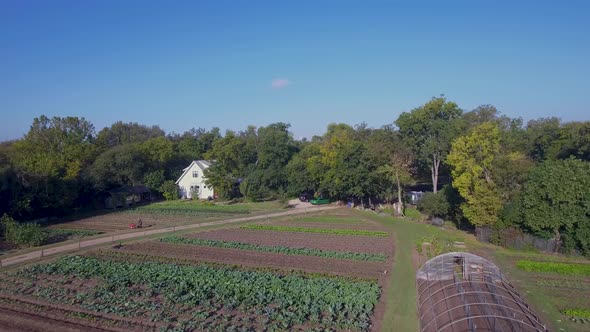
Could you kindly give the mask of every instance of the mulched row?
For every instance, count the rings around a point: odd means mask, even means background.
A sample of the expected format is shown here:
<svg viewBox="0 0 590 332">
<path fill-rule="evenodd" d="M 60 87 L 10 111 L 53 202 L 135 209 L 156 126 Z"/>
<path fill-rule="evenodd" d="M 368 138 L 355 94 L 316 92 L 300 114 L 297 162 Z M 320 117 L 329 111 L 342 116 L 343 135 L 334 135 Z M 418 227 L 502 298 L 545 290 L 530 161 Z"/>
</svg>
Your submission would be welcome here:
<svg viewBox="0 0 590 332">
<path fill-rule="evenodd" d="M 289 271 L 299 271 L 311 273 L 331 274 L 343 276 L 366 278 L 378 278 L 384 274 L 387 264 L 383 262 L 368 262 L 308 256 L 296 256 L 247 250 L 171 244 L 152 241 L 121 246 L 119 250 L 139 254 L 151 254 L 163 257 L 193 260 L 197 262 L 224 263 L 224 264 L 277 269 Z"/>
</svg>

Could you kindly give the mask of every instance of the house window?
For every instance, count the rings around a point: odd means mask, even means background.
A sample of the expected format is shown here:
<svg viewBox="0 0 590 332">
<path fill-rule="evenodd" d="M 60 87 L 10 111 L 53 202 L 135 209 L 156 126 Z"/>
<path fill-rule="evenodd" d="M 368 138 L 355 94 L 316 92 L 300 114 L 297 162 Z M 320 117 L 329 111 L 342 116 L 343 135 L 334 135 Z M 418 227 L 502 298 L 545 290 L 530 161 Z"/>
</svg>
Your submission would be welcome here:
<svg viewBox="0 0 590 332">
<path fill-rule="evenodd" d="M 192 175 L 194 177 L 192 178 L 197 178 L 198 176 L 198 171 L 193 171 Z"/>
</svg>

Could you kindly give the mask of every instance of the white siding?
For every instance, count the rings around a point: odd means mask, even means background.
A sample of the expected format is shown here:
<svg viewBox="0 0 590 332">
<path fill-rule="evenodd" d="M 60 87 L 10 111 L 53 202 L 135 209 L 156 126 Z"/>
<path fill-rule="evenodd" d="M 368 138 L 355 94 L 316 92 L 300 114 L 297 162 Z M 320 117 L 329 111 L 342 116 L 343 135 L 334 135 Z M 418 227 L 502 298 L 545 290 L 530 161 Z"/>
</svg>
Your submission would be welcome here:
<svg viewBox="0 0 590 332">
<path fill-rule="evenodd" d="M 193 197 L 200 199 L 206 199 L 209 197 L 214 197 L 214 193 L 213 188 L 208 188 L 205 183 L 205 178 L 203 174 L 203 170 L 198 166 L 196 162 L 192 162 L 188 169 L 185 171 L 177 183 L 179 187 L 180 193 L 181 198 L 191 198 L 191 187 L 198 187 L 198 197 Z M 197 177 L 193 177 L 193 172 L 197 171 Z"/>
</svg>

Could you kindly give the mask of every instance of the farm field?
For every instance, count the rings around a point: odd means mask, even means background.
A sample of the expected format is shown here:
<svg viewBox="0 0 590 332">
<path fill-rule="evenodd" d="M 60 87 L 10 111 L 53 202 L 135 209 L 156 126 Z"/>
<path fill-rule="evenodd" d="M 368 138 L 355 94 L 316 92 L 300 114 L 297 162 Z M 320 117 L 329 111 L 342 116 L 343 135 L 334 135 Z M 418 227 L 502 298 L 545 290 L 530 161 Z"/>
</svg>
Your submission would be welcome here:
<svg viewBox="0 0 590 332">
<path fill-rule="evenodd" d="M 7 270 L 0 275 L 4 282 L 0 294 L 0 326 L 12 326 L 16 330 L 66 330 L 173 331 L 212 330 L 226 331 L 291 330 L 415 331 L 420 328 L 416 310 L 415 272 L 428 259 L 443 252 L 468 251 L 487 258 L 496 263 L 550 330 L 586 331 L 588 326 L 590 288 L 589 263 L 587 259 L 509 250 L 478 242 L 472 235 L 449 227 L 441 228 L 406 220 L 345 209 L 338 209 L 311 214 L 268 219 L 222 228 L 176 233 L 141 241 L 124 242 L 119 246 L 88 251 L 78 256 L 68 256 L 21 268 Z"/>
<path fill-rule="evenodd" d="M 349 229 L 353 234 L 309 233 L 304 231 L 243 229 L 238 227 L 193 233 L 177 234 L 159 239 L 123 244 L 114 248 L 90 251 L 80 256 L 66 256 L 48 263 L 37 264 L 7 272 L 2 276 L 6 283 L 0 294 L 0 322 L 22 326 L 27 319 L 11 321 L 6 310 L 18 311 L 17 316 L 30 318 L 36 312 L 43 312 L 49 319 L 39 317 L 30 324 L 73 324 L 73 326 L 117 330 L 166 330 L 181 331 L 204 330 L 236 331 L 275 330 L 348 330 L 357 331 L 378 330 L 385 310 L 384 294 L 393 262 L 394 246 L 391 232 L 376 223 L 361 221 Z M 313 229 L 313 221 L 306 221 L 303 226 Z M 365 232 L 359 227 L 364 223 L 372 229 Z"/>
<path fill-rule="evenodd" d="M 157 227 L 165 227 L 204 222 L 227 218 L 258 214 L 273 211 L 278 211 L 282 209 L 281 205 L 277 202 L 243 203 L 230 205 L 207 203 L 189 200 L 175 200 L 155 203 L 112 213 L 52 225 L 48 228 L 57 229 L 66 228 L 72 230 L 88 230 L 106 233 L 118 231 L 131 231 L 129 224 L 137 222 L 138 218 L 142 220 L 144 228 Z"/>
<path fill-rule="evenodd" d="M 555 330 L 576 331 L 588 331 L 590 324 L 590 263 L 584 259 L 561 256 L 500 250 L 495 253 L 496 260 L 513 282 L 537 308 L 540 314 L 545 315 L 547 320 L 554 326 Z"/>
</svg>

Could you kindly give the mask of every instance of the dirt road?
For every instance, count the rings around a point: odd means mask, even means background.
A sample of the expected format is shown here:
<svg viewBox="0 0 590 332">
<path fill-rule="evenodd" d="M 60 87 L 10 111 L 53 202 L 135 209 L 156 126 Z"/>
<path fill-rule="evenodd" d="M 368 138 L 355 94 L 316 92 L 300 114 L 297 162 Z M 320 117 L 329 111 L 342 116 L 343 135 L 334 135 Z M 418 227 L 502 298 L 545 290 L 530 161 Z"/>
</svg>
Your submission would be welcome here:
<svg viewBox="0 0 590 332">
<path fill-rule="evenodd" d="M 146 231 L 142 231 L 117 235 L 111 235 L 84 241 L 66 244 L 10 257 L 0 260 L 0 267 L 4 267 L 29 261 L 52 255 L 78 250 L 102 244 L 109 244 L 117 241 L 148 236 L 156 234 L 163 234 L 183 230 L 200 228 L 241 222 L 258 220 L 298 214 L 336 209 L 340 207 L 336 206 L 324 206 L 318 207 L 310 205 L 308 206 L 300 206 L 284 212 L 273 213 L 261 215 L 221 220 L 217 221 L 194 224 L 170 227 L 163 228 Z"/>
</svg>

